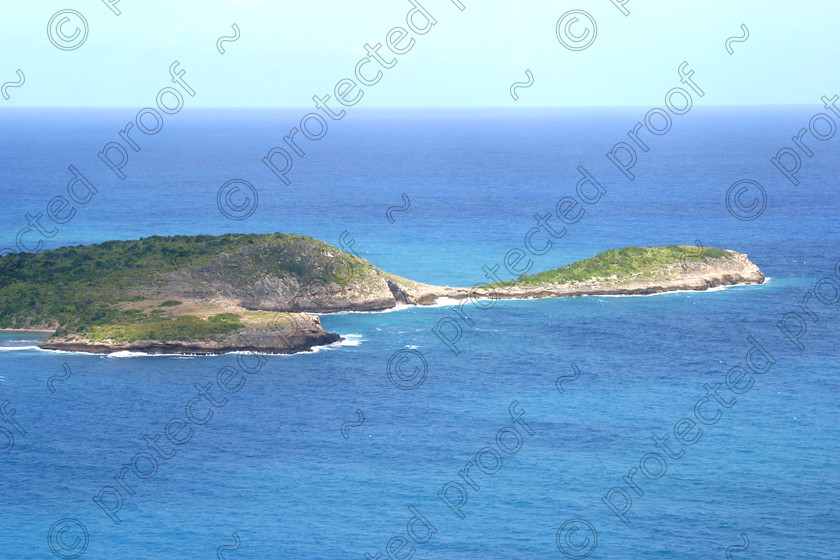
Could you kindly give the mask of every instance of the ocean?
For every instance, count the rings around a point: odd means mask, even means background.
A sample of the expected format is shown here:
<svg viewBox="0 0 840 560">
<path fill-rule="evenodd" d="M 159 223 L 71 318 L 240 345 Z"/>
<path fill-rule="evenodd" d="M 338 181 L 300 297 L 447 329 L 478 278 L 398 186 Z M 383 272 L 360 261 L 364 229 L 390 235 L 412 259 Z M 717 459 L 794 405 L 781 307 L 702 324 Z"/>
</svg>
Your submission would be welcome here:
<svg viewBox="0 0 840 560">
<path fill-rule="evenodd" d="M 157 235 L 285 232 L 308 235 L 338 246 L 342 241 L 381 269 L 422 282 L 464 287 L 487 282 L 485 266 L 509 280 L 504 259 L 564 197 L 577 197 L 583 169 L 605 190 L 561 238 L 539 231 L 531 240 L 546 252 L 528 256 L 535 272 L 629 245 L 701 245 L 745 252 L 768 278 L 765 284 L 637 297 L 595 297 L 467 303 L 457 313 L 452 304 L 321 316 L 324 327 L 345 337 L 343 343 L 291 356 L 102 356 L 40 351 L 41 334 L 0 332 L 0 466 L 0 559 L 70 558 L 383 559 L 637 558 L 646 560 L 836 558 L 840 536 L 840 414 L 837 349 L 840 332 L 840 252 L 839 139 L 811 140 L 794 185 L 771 161 L 823 106 L 695 107 L 662 135 L 647 135 L 629 179 L 606 156 L 651 108 L 354 110 L 316 141 L 302 138 L 286 185 L 261 161 L 299 121 L 306 110 L 185 110 L 165 118 L 159 133 L 135 136 L 140 151 L 128 150 L 122 180 L 97 156 L 136 115 L 136 109 L 6 110 L 0 113 L 0 166 L 5 202 L 0 212 L 0 248 L 47 248 Z M 195 402 L 225 368 L 237 368 L 244 383 L 237 392 Z M 97 190 L 61 209 L 54 203 L 74 178 L 70 166 Z M 462 329 L 443 340 L 431 330 L 448 316 Z M 698 410 L 716 421 L 683 430 Z M 226 204 L 251 208 L 233 220 L 219 209 Z M 204 424 L 179 423 L 192 405 Z M 231 199 L 219 195 L 229 180 L 240 186 Z M 730 380 L 742 393 L 715 393 Z M 66 223 L 47 220 L 50 209 Z"/>
</svg>

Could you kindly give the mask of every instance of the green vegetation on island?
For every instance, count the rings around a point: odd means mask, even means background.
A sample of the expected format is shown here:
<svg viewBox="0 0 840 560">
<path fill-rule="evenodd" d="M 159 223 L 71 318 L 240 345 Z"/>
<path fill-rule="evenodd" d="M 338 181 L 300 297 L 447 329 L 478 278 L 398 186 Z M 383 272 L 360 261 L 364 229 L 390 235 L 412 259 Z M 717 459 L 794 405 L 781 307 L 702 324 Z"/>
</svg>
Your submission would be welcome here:
<svg viewBox="0 0 840 560">
<path fill-rule="evenodd" d="M 687 265 L 693 262 L 708 262 L 714 259 L 731 259 L 732 253 L 720 249 L 670 245 L 662 247 L 627 247 L 617 250 L 609 250 L 599 253 L 591 258 L 575 262 L 561 267 L 531 275 L 522 275 L 513 285 L 541 285 L 553 283 L 563 284 L 615 277 L 627 279 L 664 270 L 675 265 Z"/>
<path fill-rule="evenodd" d="M 240 316 L 234 313 L 224 313 L 213 315 L 205 319 L 192 315 L 167 317 L 160 315 L 155 315 L 153 310 L 148 317 L 140 314 L 132 316 L 122 324 L 107 324 L 92 325 L 86 330 L 86 338 L 93 342 L 99 342 L 112 341 L 117 343 L 130 342 L 141 340 L 204 340 L 219 335 L 227 334 L 243 327 Z"/>
</svg>

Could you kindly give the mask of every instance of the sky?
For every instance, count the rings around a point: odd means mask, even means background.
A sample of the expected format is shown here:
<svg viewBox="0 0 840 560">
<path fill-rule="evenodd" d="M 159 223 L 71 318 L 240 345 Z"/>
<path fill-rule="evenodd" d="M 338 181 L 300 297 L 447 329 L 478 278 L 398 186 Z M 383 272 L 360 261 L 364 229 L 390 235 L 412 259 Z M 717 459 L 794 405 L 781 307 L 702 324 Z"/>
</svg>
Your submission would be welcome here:
<svg viewBox="0 0 840 560">
<path fill-rule="evenodd" d="M 676 69 L 687 61 L 707 105 L 814 104 L 824 95 L 839 93 L 837 73 L 840 63 L 840 1 L 810 0 L 771 3 L 764 0 L 628 0 L 621 7 L 618 0 L 41 0 L 34 2 L 1 0 L 0 5 L 0 83 L 20 83 L 18 69 L 26 76 L 23 86 L 4 87 L 0 107 L 145 107 L 153 104 L 160 89 L 172 85 L 169 66 L 177 60 L 195 94 L 185 102 L 194 107 L 312 107 L 312 96 L 334 95 L 337 82 L 353 78 L 355 65 L 366 55 L 365 44 L 385 43 L 391 29 L 408 26 L 405 19 L 418 3 L 436 21 L 429 28 L 419 11 L 412 18 L 416 28 L 399 45 L 415 40 L 408 53 L 393 55 L 384 44 L 379 52 L 391 68 L 382 68 L 374 61 L 364 67 L 370 81 L 382 71 L 378 84 L 363 87 L 358 107 L 513 107 L 644 106 L 661 105 L 666 91 L 682 85 Z M 234 37 L 233 24 L 239 28 L 239 39 L 223 43 L 224 55 L 216 48 L 219 37 Z M 748 27 L 749 39 L 731 43 L 732 55 L 725 49 L 727 38 L 745 36 L 741 25 Z M 511 93 L 512 84 L 523 83 Z"/>
</svg>

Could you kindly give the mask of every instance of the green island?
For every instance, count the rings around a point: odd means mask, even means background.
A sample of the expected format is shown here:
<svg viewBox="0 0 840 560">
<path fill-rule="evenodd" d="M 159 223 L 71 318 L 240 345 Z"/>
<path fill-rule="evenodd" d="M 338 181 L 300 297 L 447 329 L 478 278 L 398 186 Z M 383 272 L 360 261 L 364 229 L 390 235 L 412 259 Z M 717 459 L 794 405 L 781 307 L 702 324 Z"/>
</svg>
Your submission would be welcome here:
<svg viewBox="0 0 840 560">
<path fill-rule="evenodd" d="M 763 273 L 743 254 L 727 250 L 670 245 L 665 247 L 631 247 L 605 251 L 590 258 L 554 269 L 475 289 L 427 285 L 384 272 L 365 260 L 316 239 L 299 235 L 275 233 L 153 237 L 55 249 L 38 253 L 17 253 L 0 258 L 0 329 L 50 332 L 42 348 L 104 353 L 128 350 L 155 353 L 213 354 L 241 350 L 288 354 L 341 340 L 340 335 L 324 331 L 317 314 L 344 311 L 379 311 L 401 304 L 429 305 L 443 298 L 526 298 L 648 294 L 678 290 L 702 290 L 717 286 L 764 282 Z"/>
</svg>

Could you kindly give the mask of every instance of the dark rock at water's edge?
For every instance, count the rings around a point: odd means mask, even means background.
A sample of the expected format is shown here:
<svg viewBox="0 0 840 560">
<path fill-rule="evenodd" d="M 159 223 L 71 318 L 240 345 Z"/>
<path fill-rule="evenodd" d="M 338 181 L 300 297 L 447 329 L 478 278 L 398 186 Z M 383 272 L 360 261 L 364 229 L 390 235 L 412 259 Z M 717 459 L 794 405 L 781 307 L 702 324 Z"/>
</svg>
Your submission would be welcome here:
<svg viewBox="0 0 840 560">
<path fill-rule="evenodd" d="M 323 332 L 323 334 L 309 337 L 295 346 L 289 346 L 279 341 L 274 342 L 261 340 L 259 336 L 255 336 L 247 341 L 252 344 L 243 344 L 208 342 L 148 341 L 140 341 L 122 344 L 110 344 L 96 343 L 80 340 L 70 340 L 52 339 L 39 346 L 44 349 L 71 352 L 82 352 L 98 354 L 108 354 L 127 351 L 148 354 L 178 354 L 201 355 L 218 355 L 233 352 L 247 352 L 265 354 L 290 354 L 309 351 L 314 347 L 331 344 L 344 339 L 336 333 Z"/>
</svg>

